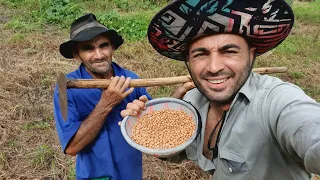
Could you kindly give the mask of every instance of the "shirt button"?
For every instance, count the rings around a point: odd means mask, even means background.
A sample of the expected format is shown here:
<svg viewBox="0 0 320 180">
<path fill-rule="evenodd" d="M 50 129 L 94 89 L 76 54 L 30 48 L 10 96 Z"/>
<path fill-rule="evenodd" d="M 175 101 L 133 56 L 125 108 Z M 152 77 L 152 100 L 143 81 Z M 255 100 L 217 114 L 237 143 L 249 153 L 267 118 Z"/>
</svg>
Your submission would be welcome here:
<svg viewBox="0 0 320 180">
<path fill-rule="evenodd" d="M 233 171 L 231 167 L 229 167 L 229 172 L 232 173 Z"/>
</svg>

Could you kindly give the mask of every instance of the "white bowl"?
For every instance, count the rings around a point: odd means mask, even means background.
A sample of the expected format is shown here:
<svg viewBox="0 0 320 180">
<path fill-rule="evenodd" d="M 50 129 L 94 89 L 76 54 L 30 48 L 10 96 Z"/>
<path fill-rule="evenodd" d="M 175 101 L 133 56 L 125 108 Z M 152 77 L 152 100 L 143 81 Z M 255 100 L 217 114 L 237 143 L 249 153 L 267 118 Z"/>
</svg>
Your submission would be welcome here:
<svg viewBox="0 0 320 180">
<path fill-rule="evenodd" d="M 172 156 L 182 151 L 194 141 L 198 133 L 199 129 L 199 125 L 201 125 L 201 120 L 199 124 L 199 117 L 195 108 L 189 103 L 185 101 L 179 99 L 173 98 L 159 98 L 146 102 L 146 110 L 142 111 L 137 117 L 133 116 L 128 116 L 124 118 L 121 124 L 121 132 L 127 143 L 136 149 L 144 153 L 157 157 L 163 158 Z M 157 110 L 164 110 L 166 109 L 178 110 L 182 110 L 185 112 L 190 116 L 191 116 L 195 124 L 195 129 L 191 137 L 187 141 L 180 145 L 176 147 L 167 149 L 154 149 L 142 146 L 138 144 L 131 139 L 132 129 L 137 120 L 145 114 Z"/>
</svg>

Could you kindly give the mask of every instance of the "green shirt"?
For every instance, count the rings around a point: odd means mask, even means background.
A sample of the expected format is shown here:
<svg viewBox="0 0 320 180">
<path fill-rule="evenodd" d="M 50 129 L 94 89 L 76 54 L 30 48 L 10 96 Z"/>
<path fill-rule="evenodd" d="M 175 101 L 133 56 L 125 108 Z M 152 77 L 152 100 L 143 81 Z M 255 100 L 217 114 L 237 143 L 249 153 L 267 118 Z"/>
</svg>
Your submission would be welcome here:
<svg viewBox="0 0 320 180">
<path fill-rule="evenodd" d="M 229 110 L 226 115 L 226 119 L 221 132 L 219 146 L 219 156 L 212 161 L 203 156 L 203 146 L 204 128 L 202 130 L 201 135 L 186 150 L 187 157 L 196 162 L 204 171 L 214 170 L 213 179 L 224 180 L 239 180 L 243 179 L 270 180 L 277 179 L 286 180 L 299 179 L 311 179 L 311 173 L 320 174 L 320 105 L 315 101 L 309 97 L 298 87 L 292 84 L 284 82 L 277 78 L 265 75 L 263 76 L 252 73 L 240 90 L 233 101 Z M 195 88 L 186 94 L 184 100 L 189 101 L 198 109 L 202 119 L 202 126 L 205 127 L 209 103 L 207 99 Z"/>
</svg>

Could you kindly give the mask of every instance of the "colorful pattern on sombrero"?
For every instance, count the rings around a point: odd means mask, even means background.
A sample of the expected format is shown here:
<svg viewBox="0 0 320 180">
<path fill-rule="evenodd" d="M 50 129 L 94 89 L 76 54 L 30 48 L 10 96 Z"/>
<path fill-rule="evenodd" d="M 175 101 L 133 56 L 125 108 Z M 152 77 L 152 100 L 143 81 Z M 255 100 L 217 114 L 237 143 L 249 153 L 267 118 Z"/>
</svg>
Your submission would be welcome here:
<svg viewBox="0 0 320 180">
<path fill-rule="evenodd" d="M 183 51 L 185 51 L 187 42 L 201 35 L 219 33 L 223 32 L 228 33 L 240 34 L 251 40 L 253 46 L 257 48 L 258 56 L 279 45 L 288 35 L 293 25 L 294 19 L 293 13 L 289 5 L 282 0 L 193 0 L 182 1 L 178 0 L 163 9 L 154 17 L 149 26 L 148 33 L 149 42 L 159 53 L 170 58 L 178 60 L 184 60 Z"/>
</svg>

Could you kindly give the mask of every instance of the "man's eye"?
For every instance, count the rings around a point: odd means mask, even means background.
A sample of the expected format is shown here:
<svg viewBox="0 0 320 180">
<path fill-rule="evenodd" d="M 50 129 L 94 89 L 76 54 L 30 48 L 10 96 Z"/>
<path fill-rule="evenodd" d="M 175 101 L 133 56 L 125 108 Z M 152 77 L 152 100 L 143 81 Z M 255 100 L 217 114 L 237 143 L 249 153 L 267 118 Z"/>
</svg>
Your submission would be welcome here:
<svg viewBox="0 0 320 180">
<path fill-rule="evenodd" d="M 192 57 L 194 58 L 204 56 L 207 54 L 203 53 L 199 53 L 197 54 L 196 54 Z"/>
<path fill-rule="evenodd" d="M 110 44 L 108 43 L 102 43 L 100 46 L 100 48 L 108 47 Z"/>
<path fill-rule="evenodd" d="M 234 50 L 227 50 L 223 52 L 225 53 L 223 54 L 234 54 L 238 52 Z"/>
<path fill-rule="evenodd" d="M 91 46 L 83 46 L 82 49 L 84 51 L 88 51 L 93 49 L 93 47 Z"/>
</svg>

